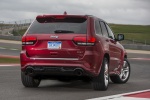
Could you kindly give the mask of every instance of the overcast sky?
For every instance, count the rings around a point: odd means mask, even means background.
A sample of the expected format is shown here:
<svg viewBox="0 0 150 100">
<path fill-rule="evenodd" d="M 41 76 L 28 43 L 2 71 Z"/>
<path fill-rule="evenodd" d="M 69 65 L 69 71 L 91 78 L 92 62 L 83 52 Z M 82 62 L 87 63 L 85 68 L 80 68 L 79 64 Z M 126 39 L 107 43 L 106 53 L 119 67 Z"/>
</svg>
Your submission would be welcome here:
<svg viewBox="0 0 150 100">
<path fill-rule="evenodd" d="M 138 24 L 145 25 L 149 24 L 150 26 L 150 0 L 0 0 L 0 21 L 15 21 L 27 19 L 34 19 L 37 15 L 46 14 L 63 14 L 64 11 L 67 11 L 68 14 L 79 14 L 86 15 L 84 14 L 93 15 L 99 17 L 103 19 L 109 23 L 131 24 Z"/>
</svg>

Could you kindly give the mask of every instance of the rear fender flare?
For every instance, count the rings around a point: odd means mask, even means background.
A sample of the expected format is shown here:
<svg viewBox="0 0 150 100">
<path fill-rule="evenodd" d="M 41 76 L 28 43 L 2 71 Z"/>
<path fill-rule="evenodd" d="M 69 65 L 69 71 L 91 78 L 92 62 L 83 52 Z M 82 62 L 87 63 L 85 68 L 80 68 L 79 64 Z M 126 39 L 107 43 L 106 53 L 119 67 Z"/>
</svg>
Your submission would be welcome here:
<svg viewBox="0 0 150 100">
<path fill-rule="evenodd" d="M 98 70 L 98 74 L 99 74 L 102 66 L 103 60 L 105 57 L 109 60 L 108 61 L 110 60 L 109 52 L 105 52 L 103 56 L 102 57 L 101 61 L 99 62 L 101 62 L 99 66 L 100 66 Z"/>
</svg>

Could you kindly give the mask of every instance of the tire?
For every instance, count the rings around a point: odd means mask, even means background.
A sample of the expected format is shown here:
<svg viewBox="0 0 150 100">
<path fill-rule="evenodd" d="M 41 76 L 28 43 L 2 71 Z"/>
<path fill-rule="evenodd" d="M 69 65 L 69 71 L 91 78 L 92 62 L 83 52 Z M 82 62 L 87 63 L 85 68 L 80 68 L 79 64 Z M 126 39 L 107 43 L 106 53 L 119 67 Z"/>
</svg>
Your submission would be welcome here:
<svg viewBox="0 0 150 100">
<path fill-rule="evenodd" d="M 92 86 L 94 90 L 99 90 L 103 91 L 107 90 L 109 83 L 109 63 L 107 58 L 104 58 L 103 61 L 101 68 L 101 70 L 98 76 L 93 78 L 92 82 Z"/>
<path fill-rule="evenodd" d="M 122 67 L 120 75 L 112 76 L 110 76 L 111 81 L 114 83 L 120 83 L 118 84 L 126 83 L 128 80 L 129 79 L 131 70 L 129 61 L 125 58 L 124 61 L 123 67 Z"/>
<path fill-rule="evenodd" d="M 21 77 L 22 83 L 25 87 L 29 87 L 33 88 L 38 87 L 41 81 L 40 79 L 35 79 L 35 78 L 25 74 L 24 72 L 21 72 Z"/>
</svg>

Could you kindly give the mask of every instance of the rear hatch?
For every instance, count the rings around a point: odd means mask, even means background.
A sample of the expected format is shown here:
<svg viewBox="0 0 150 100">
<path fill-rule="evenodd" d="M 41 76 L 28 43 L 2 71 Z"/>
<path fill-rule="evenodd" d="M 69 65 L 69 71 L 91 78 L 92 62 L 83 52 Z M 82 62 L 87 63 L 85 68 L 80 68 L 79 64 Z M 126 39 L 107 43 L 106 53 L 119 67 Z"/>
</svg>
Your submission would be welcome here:
<svg viewBox="0 0 150 100">
<path fill-rule="evenodd" d="M 22 38 L 23 48 L 25 48 L 28 57 L 37 58 L 82 58 L 85 52 L 87 43 L 88 42 L 92 44 L 94 40 L 92 39 L 94 38 L 87 39 L 87 18 L 84 16 L 75 16 L 61 15 L 57 16 L 48 15 L 46 16 L 37 16 L 36 20 L 34 21 L 26 33 Z"/>
</svg>

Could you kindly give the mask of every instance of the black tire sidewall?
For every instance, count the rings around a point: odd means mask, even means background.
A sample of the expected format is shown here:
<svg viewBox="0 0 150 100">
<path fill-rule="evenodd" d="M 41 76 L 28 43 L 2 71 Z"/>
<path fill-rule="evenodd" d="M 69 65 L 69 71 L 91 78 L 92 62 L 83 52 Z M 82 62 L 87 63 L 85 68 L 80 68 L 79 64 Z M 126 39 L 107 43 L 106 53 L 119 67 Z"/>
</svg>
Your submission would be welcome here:
<svg viewBox="0 0 150 100">
<path fill-rule="evenodd" d="M 36 79 L 37 80 L 39 81 L 35 82 L 35 79 L 35 78 L 25 74 L 26 73 L 21 71 L 21 76 L 22 84 L 26 87 L 38 87 L 41 81 L 40 79 Z"/>
<path fill-rule="evenodd" d="M 99 75 L 93 78 L 92 83 L 93 88 L 96 90 L 103 90 L 101 91 L 107 90 L 109 83 L 109 63 L 107 58 L 104 58 L 103 61 Z M 105 75 L 104 77 L 105 70 L 105 66 L 106 62 L 108 65 L 108 83 L 106 87 L 105 85 Z"/>
</svg>

